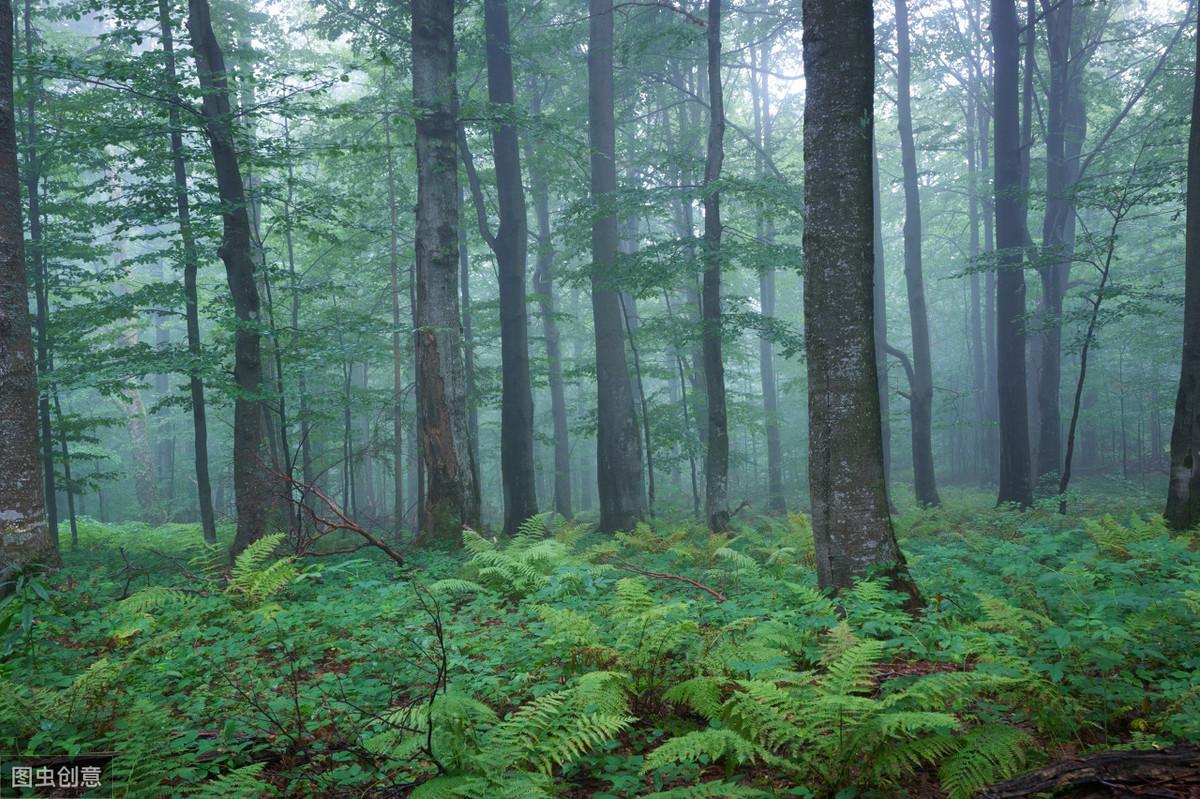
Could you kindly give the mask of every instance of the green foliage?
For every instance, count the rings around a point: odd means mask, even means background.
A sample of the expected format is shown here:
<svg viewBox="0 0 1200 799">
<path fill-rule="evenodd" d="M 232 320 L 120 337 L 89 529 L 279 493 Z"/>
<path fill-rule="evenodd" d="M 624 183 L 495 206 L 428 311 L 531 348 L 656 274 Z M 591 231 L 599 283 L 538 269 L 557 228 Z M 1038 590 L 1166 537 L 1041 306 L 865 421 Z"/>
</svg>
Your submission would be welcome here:
<svg viewBox="0 0 1200 799">
<path fill-rule="evenodd" d="M 1074 521 L 1050 512 L 972 511 L 951 506 L 905 518 L 904 548 L 929 607 L 914 619 L 882 581 L 865 580 L 835 602 L 818 590 L 801 550 L 804 516 L 757 521 L 731 536 L 711 536 L 699 525 L 643 525 L 627 536 L 602 540 L 556 519 L 538 518 L 505 543 L 467 534 L 465 554 L 414 553 L 414 573 L 430 579 L 418 591 L 387 562 L 369 557 L 331 558 L 304 565 L 273 554 L 280 539 L 267 539 L 229 566 L 218 549 L 199 545 L 195 528 L 88 525 L 65 570 L 32 584 L 0 608 L 21 635 L 0 661 L 0 750 L 31 755 L 113 749 L 120 795 L 143 797 L 206 795 L 303 795 L 351 788 L 368 795 L 411 783 L 415 796 L 771 796 L 785 783 L 796 796 L 834 796 L 840 791 L 904 795 L 915 771 L 937 775 L 951 799 L 1038 763 L 1059 746 L 1106 748 L 1200 740 L 1200 558 L 1188 540 L 1095 518 Z M 726 595 L 724 603 L 684 582 L 633 575 L 589 560 L 600 551 L 602 560 L 700 580 Z M 1098 544 L 1097 524 L 1122 548 Z"/>
</svg>

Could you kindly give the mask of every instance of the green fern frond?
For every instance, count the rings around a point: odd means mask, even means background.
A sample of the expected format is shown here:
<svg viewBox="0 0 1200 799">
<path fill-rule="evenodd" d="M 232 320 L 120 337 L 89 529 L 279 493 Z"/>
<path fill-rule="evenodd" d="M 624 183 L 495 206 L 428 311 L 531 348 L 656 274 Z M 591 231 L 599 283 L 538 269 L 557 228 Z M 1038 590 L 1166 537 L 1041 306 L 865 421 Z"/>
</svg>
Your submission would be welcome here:
<svg viewBox="0 0 1200 799">
<path fill-rule="evenodd" d="M 221 775 L 213 781 L 203 784 L 193 793 L 189 794 L 194 799 L 226 799 L 230 797 L 252 797 L 275 796 L 275 788 L 261 778 L 265 763 L 254 763 L 249 765 L 234 769 Z"/>
<path fill-rule="evenodd" d="M 274 533 L 265 536 L 249 544 L 243 552 L 236 557 L 231 574 L 231 584 L 247 580 L 262 567 L 265 562 L 274 552 L 282 542 L 284 538 L 283 533 Z"/>
<path fill-rule="evenodd" d="M 477 583 L 469 580 L 453 578 L 447 578 L 432 582 L 427 589 L 432 593 L 441 595 L 452 594 L 485 593 L 489 590 Z"/>
<path fill-rule="evenodd" d="M 755 745 L 732 730 L 724 729 L 705 729 L 672 738 L 655 749 L 647 756 L 642 770 L 643 774 L 669 764 L 688 763 L 707 765 L 729 758 L 734 764 L 752 762 L 757 754 Z"/>
<path fill-rule="evenodd" d="M 940 780 L 950 799 L 969 799 L 981 789 L 1011 777 L 1023 768 L 1025 760 L 1025 748 L 1030 742 L 1030 736 L 1019 728 L 998 724 L 989 724 L 974 727 L 958 739 L 958 751 L 946 758 L 939 770 Z"/>
<path fill-rule="evenodd" d="M 143 589 L 122 600 L 119 606 L 122 610 L 135 614 L 147 613 L 167 606 L 188 604 L 193 601 L 194 596 L 176 588 L 158 585 L 153 585 Z"/>
<path fill-rule="evenodd" d="M 720 712 L 722 703 L 721 696 L 721 687 L 716 681 L 709 677 L 699 676 L 684 681 L 674 686 L 663 694 L 664 701 L 687 706 L 702 716 L 710 720 L 715 719 Z"/>
<path fill-rule="evenodd" d="M 726 546 L 715 550 L 714 555 L 718 558 L 732 564 L 737 570 L 753 575 L 758 575 L 761 571 L 761 566 L 754 558 L 746 554 L 730 548 Z"/>
<path fill-rule="evenodd" d="M 861 693 L 870 690 L 873 685 L 872 676 L 875 668 L 883 659 L 883 648 L 881 642 L 874 640 L 864 640 L 855 644 L 827 664 L 827 671 L 820 679 L 820 684 L 828 693 L 845 696 Z"/>
</svg>

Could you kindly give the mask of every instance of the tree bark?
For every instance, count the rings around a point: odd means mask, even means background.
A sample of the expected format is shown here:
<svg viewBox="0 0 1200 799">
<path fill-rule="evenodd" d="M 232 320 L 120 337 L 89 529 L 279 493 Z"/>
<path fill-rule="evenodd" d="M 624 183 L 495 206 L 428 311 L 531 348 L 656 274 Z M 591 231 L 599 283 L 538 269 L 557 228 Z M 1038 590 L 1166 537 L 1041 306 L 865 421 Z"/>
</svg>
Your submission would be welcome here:
<svg viewBox="0 0 1200 799">
<path fill-rule="evenodd" d="M 493 161 L 495 169 L 499 223 L 492 245 L 498 263 L 501 334 L 501 466 L 505 513 L 504 532 L 513 535 L 522 523 L 538 513 L 533 444 L 533 407 L 528 348 L 528 323 L 525 286 L 528 240 L 526 203 L 522 184 L 520 151 L 517 132 L 511 117 L 514 110 L 514 86 L 509 23 L 508 0 L 485 0 L 484 9 L 489 101 L 501 116 L 492 123 Z"/>
<path fill-rule="evenodd" d="M 1018 121 L 1018 26 L 1014 0 L 991 0 L 994 65 L 995 175 L 994 179 L 996 244 L 998 250 L 996 288 L 996 327 L 998 414 L 1000 437 L 1000 458 L 998 504 L 1014 503 L 1024 508 L 1033 502 L 1030 470 L 1028 412 L 1026 387 L 1025 337 L 1023 319 L 1025 311 L 1025 284 L 1022 254 L 1026 239 L 1021 196 L 1021 144 Z"/>
<path fill-rule="evenodd" d="M 591 151 L 590 189 L 593 204 L 591 288 L 596 356 L 597 388 L 597 482 L 600 505 L 600 531 L 630 530 L 645 514 L 645 493 L 641 462 L 641 447 L 625 355 L 620 300 L 611 274 L 618 252 L 618 218 L 614 208 L 616 185 L 613 59 L 613 0 L 589 0 L 588 94 L 589 140 Z"/>
<path fill-rule="evenodd" d="M 549 185 L 543 170 L 537 164 L 526 141 L 527 161 L 529 165 L 530 190 L 537 225 L 535 266 L 533 286 L 538 302 L 546 351 L 553 428 L 554 468 L 554 506 L 557 513 L 568 519 L 573 517 L 571 479 L 571 457 L 568 421 L 563 379 L 561 343 L 557 320 L 557 304 L 554 286 L 554 266 L 556 254 L 554 249 L 550 218 L 550 202 Z M 531 90 L 531 111 L 536 118 L 542 111 L 542 96 L 537 90 Z"/>
<path fill-rule="evenodd" d="M 781 514 L 786 513 L 786 497 L 784 492 L 782 474 L 782 448 L 780 430 L 774 344 L 769 338 L 759 337 L 759 361 L 767 455 L 768 498 L 767 509 L 770 513 Z M 750 86 L 755 127 L 755 140 L 758 146 L 755 155 L 755 175 L 761 180 L 765 175 L 763 159 L 769 157 L 772 150 L 771 132 L 772 128 L 769 83 L 770 42 L 766 42 L 758 54 L 752 46 L 749 51 L 751 62 Z M 775 269 L 766 269 L 759 277 L 760 313 L 767 318 L 774 318 L 776 301 Z M 757 230 L 760 239 L 769 246 L 775 242 L 774 221 L 760 209 Z"/>
<path fill-rule="evenodd" d="M 1200 121 L 1200 57 L 1200 49 L 1197 54 L 1188 155 L 1185 232 L 1185 282 L 1184 325 L 1180 375 L 1170 447 L 1170 476 L 1166 506 L 1164 514 L 1171 526 L 1180 530 L 1190 529 L 1200 522 Z"/>
<path fill-rule="evenodd" d="M 183 253 L 185 316 L 188 350 L 190 362 L 189 379 L 194 441 L 194 468 L 196 479 L 198 506 L 203 538 L 208 544 L 216 543 L 215 521 L 208 458 L 206 403 L 200 364 L 202 356 L 198 311 L 197 277 L 199 266 L 199 258 L 191 225 L 186 166 L 183 151 L 182 128 L 177 101 L 179 97 L 173 42 L 173 31 L 168 0 L 159 0 L 158 7 L 165 76 L 169 94 L 168 115 L 170 150 L 172 160 L 177 220 Z"/>
<path fill-rule="evenodd" d="M 707 440 L 705 464 L 706 490 L 706 516 L 710 530 L 723 533 L 729 525 L 728 488 L 729 444 L 722 345 L 721 278 L 721 245 L 720 192 L 714 186 L 720 178 L 724 155 L 723 142 L 725 124 L 720 67 L 721 49 L 720 31 L 721 19 L 721 0 L 708 0 L 706 40 L 707 44 L 710 119 L 704 179 L 704 269 L 702 290 L 703 346 L 707 408 Z"/>
<path fill-rule="evenodd" d="M 208 0 L 189 0 L 189 27 L 203 99 L 203 114 L 214 163 L 218 192 L 222 204 L 223 240 L 218 252 L 223 262 L 237 320 L 234 350 L 234 378 L 236 385 L 233 454 L 233 470 L 237 528 L 231 552 L 235 555 L 266 533 L 267 509 L 272 500 L 270 476 L 263 461 L 263 437 L 260 398 L 263 369 L 260 344 L 260 304 L 254 273 L 250 224 L 233 132 L 230 102 L 223 54 L 213 31 Z"/>
<path fill-rule="evenodd" d="M 899 136 L 901 144 L 905 203 L 904 241 L 905 273 L 912 342 L 913 383 L 910 388 L 911 437 L 916 501 L 922 506 L 937 506 L 940 502 L 936 484 L 932 447 L 932 418 L 933 386 L 928 317 L 926 306 L 922 259 L 922 225 L 915 145 L 913 133 L 910 90 L 911 63 L 907 0 L 895 0 L 897 35 L 897 96 Z"/>
<path fill-rule="evenodd" d="M 886 290 L 885 256 L 882 235 L 881 203 L 877 145 L 876 139 L 872 136 L 873 265 L 872 275 L 873 283 L 872 299 L 873 313 L 874 355 L 877 374 L 877 393 L 879 397 L 881 442 L 885 492 L 888 492 L 889 510 L 893 506 L 890 493 L 891 480 L 890 407 L 887 355 Z"/>
<path fill-rule="evenodd" d="M 39 452 L 37 377 L 28 308 L 24 250 L 24 237 L 17 156 L 13 82 L 14 18 L 11 0 L 0 0 L 0 439 L 6 443 L 0 449 L 0 472 L 6 476 L 0 483 L 0 596 L 12 591 L 12 575 L 29 563 L 57 564 L 58 554 L 48 526 Z"/>
<path fill-rule="evenodd" d="M 414 0 L 412 7 L 413 97 L 418 113 L 416 128 L 417 189 L 415 257 L 418 394 L 421 439 L 426 481 L 421 532 L 432 545 L 460 547 L 463 526 L 479 527 L 479 493 L 473 454 L 468 435 L 467 400 L 462 355 L 462 337 L 458 290 L 459 201 L 456 142 L 457 110 L 453 4 L 435 0 Z"/>
<path fill-rule="evenodd" d="M 803 56 L 807 85 L 804 113 L 805 195 L 806 222 L 803 239 L 806 262 L 804 292 L 810 427 L 809 440 L 809 476 L 818 580 L 823 588 L 843 589 L 874 569 L 884 568 L 895 586 L 909 594 L 913 607 L 920 602 L 893 533 L 884 480 L 873 322 L 872 114 L 874 90 L 874 26 L 871 0 L 804 0 Z"/>
<path fill-rule="evenodd" d="M 391 292 L 393 389 L 392 406 L 393 440 L 393 533 L 399 535 L 404 523 L 404 505 L 403 430 L 404 425 L 403 412 L 404 376 L 401 325 L 398 232 L 399 228 L 394 161 L 391 138 L 391 108 L 387 107 L 383 115 L 388 187 L 390 287 Z"/>
</svg>

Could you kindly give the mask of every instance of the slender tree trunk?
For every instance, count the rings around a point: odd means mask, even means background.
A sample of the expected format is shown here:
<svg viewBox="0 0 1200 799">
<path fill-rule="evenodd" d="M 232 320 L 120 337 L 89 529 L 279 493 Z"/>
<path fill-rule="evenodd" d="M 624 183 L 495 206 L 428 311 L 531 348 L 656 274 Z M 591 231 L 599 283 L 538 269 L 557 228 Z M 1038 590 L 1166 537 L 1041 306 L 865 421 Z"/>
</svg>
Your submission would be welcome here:
<svg viewBox="0 0 1200 799">
<path fill-rule="evenodd" d="M 974 397 L 974 452 L 971 464 L 981 482 L 989 467 L 985 456 L 987 429 L 987 372 L 984 339 L 984 314 L 980 270 L 983 266 L 980 251 L 979 170 L 977 163 L 978 107 L 972 96 L 980 90 L 972 69 L 971 86 L 965 109 L 967 136 L 965 151 L 968 173 L 967 177 L 969 241 L 968 255 L 970 264 L 968 326 L 970 339 L 972 386 Z"/>
<path fill-rule="evenodd" d="M 58 429 L 59 448 L 63 468 L 64 486 L 67 502 L 68 514 L 71 536 L 71 547 L 74 551 L 78 546 L 78 528 L 75 497 L 75 489 L 71 473 L 71 466 L 68 442 L 63 423 L 63 414 L 58 390 L 53 390 L 53 399 L 55 418 Z"/>
<path fill-rule="evenodd" d="M 416 127 L 416 149 L 418 180 L 415 239 L 417 359 L 420 429 L 427 483 L 423 507 L 422 533 L 435 545 L 459 547 L 463 526 L 478 528 L 480 513 L 477 475 L 468 429 L 466 386 L 462 356 L 462 333 L 458 292 L 459 204 L 456 141 L 457 122 L 456 71 L 453 5 L 439 0 L 414 0 L 412 7 L 413 99 L 418 112 Z"/>
<path fill-rule="evenodd" d="M 878 162 L 877 141 L 873 135 L 872 140 L 872 193 L 873 215 L 873 290 L 872 294 L 874 347 L 875 364 L 877 372 L 877 391 L 880 408 L 880 427 L 885 490 L 888 494 L 889 510 L 893 507 L 890 492 L 891 481 L 890 406 L 887 352 L 886 282 L 884 247 L 882 233 L 881 197 Z"/>
<path fill-rule="evenodd" d="M 555 254 L 551 229 L 549 184 L 526 141 L 526 160 L 529 165 L 530 190 L 537 226 L 536 235 L 536 255 L 533 285 L 539 306 L 546 351 L 553 427 L 554 471 L 554 506 L 557 513 L 568 519 L 573 517 L 571 481 L 571 457 L 568 422 L 562 370 L 562 355 L 554 283 L 554 270 Z M 541 116 L 542 95 L 534 89 L 531 93 L 531 111 L 535 117 Z"/>
<path fill-rule="evenodd" d="M 0 473 L 7 477 L 0 481 L 0 597 L 13 590 L 14 574 L 28 563 L 58 564 L 57 544 L 50 531 L 39 460 L 37 376 L 29 316 L 24 253 L 24 236 L 17 155 L 13 83 L 14 18 L 11 0 L 0 0 L 0 442 Z"/>
<path fill-rule="evenodd" d="M 223 240 L 218 252 L 224 263 L 237 321 L 234 349 L 234 378 L 236 385 L 233 455 L 234 486 L 237 515 L 237 529 L 231 551 L 235 555 L 266 533 L 267 509 L 272 500 L 270 479 L 263 460 L 263 436 L 260 407 L 260 396 L 263 370 L 260 343 L 260 303 L 255 278 L 250 225 L 232 126 L 232 116 L 223 54 L 213 32 L 208 0 L 189 0 L 189 26 L 200 85 L 203 92 L 203 113 L 214 162 L 218 192 L 222 203 Z"/>
<path fill-rule="evenodd" d="M 640 410 L 640 419 L 646 456 L 647 500 L 648 513 L 651 518 L 655 516 L 656 490 L 649 407 L 643 381 L 640 356 L 637 343 L 636 332 L 640 328 L 635 299 L 624 292 L 618 292 L 618 299 L 620 304 L 631 355 L 633 360 L 634 372 L 631 388 L 637 394 Z"/>
<path fill-rule="evenodd" d="M 782 448 L 780 430 L 774 344 L 769 338 L 759 337 L 759 361 L 767 455 L 768 511 L 777 514 L 786 513 L 786 503 L 782 475 Z M 755 61 L 756 50 L 751 47 L 752 70 L 750 80 L 756 139 L 760 150 L 755 155 L 756 174 L 761 180 L 765 175 L 763 160 L 772 150 L 771 132 L 772 124 L 769 84 L 770 43 L 765 43 L 758 55 L 757 65 Z M 774 318 L 776 311 L 775 269 L 768 269 L 761 274 L 759 280 L 760 311 L 765 318 Z M 760 237 L 768 246 L 775 243 L 774 219 L 760 212 L 757 228 Z"/>
<path fill-rule="evenodd" d="M 1170 476 L 1165 516 L 1172 527 L 1180 530 L 1193 528 L 1200 520 L 1200 121 L 1200 57 L 1197 52 L 1188 155 L 1185 234 L 1185 282 L 1184 331 L 1180 375 L 1170 447 Z"/>
<path fill-rule="evenodd" d="M 479 441 L 478 399 L 476 387 L 475 344 L 473 325 L 473 309 L 471 289 L 471 275 L 465 204 L 461 185 L 458 197 L 458 237 L 459 247 L 458 260 L 463 343 L 462 347 L 464 362 L 468 438 L 473 462 L 477 470 L 479 461 L 478 447 Z M 478 474 L 475 481 L 478 485 Z"/>
<path fill-rule="evenodd" d="M 501 116 L 492 123 L 493 159 L 495 169 L 499 223 L 495 237 L 490 242 L 498 263 L 501 340 L 501 469 L 505 511 L 504 532 L 513 535 L 523 522 L 538 513 L 533 446 L 533 405 L 528 352 L 528 323 L 525 286 L 528 238 L 526 204 L 522 182 L 520 150 L 516 128 L 511 120 L 514 98 L 514 86 L 509 25 L 508 0 L 484 0 L 484 11 L 489 100 Z"/>
<path fill-rule="evenodd" d="M 37 370 L 42 380 L 49 380 L 50 348 L 48 325 L 49 285 L 41 232 L 42 217 L 40 207 L 41 161 L 39 155 L 39 131 L 37 119 L 38 97 L 40 93 L 40 82 L 33 58 L 33 40 L 32 7 L 30 0 L 25 0 L 23 12 L 24 49 L 27 68 L 25 79 L 26 162 L 25 180 L 29 213 L 29 235 L 31 270 L 34 279 Z M 50 406 L 49 389 L 39 392 L 38 411 L 41 430 L 41 462 L 45 495 L 44 507 L 50 535 L 56 549 L 59 545 L 58 510 Z"/>
<path fill-rule="evenodd" d="M 806 261 L 804 291 L 810 426 L 809 443 L 809 475 L 818 580 L 823 588 L 844 589 L 873 568 L 887 568 L 895 586 L 909 594 L 913 607 L 920 601 L 896 542 L 889 513 L 883 470 L 873 323 L 872 113 L 874 90 L 874 27 L 871 0 L 804 0 L 803 58 L 807 84 L 804 113 L 805 193 L 806 223 L 803 238 Z"/>
<path fill-rule="evenodd" d="M 595 216 L 592 223 L 592 296 L 597 372 L 597 476 L 600 505 L 600 529 L 605 532 L 631 529 L 645 514 L 645 492 L 641 464 L 641 439 L 638 433 L 624 348 L 620 302 L 612 274 L 618 251 L 618 224 L 613 205 L 616 189 L 613 59 L 613 36 L 614 20 L 612 0 L 589 0 L 588 96 L 591 157 L 591 194 Z"/>
<path fill-rule="evenodd" d="M 1025 508 L 1033 502 L 1030 469 L 1024 323 L 1025 301 L 1025 284 L 1022 253 L 1026 242 L 1021 195 L 1021 145 L 1018 122 L 1018 71 L 1019 49 L 1017 17 L 1013 0 L 991 0 L 994 56 L 995 186 L 996 241 L 998 252 L 996 290 L 997 381 L 999 405 L 1000 457 L 998 504 L 1014 503 Z"/>
<path fill-rule="evenodd" d="M 728 489 L 729 444 L 722 344 L 721 289 L 721 243 L 720 194 L 714 186 L 720 178 L 724 155 L 723 140 L 725 125 L 720 67 L 721 47 L 720 35 L 721 15 L 721 0 L 708 0 L 707 41 L 710 118 L 704 180 L 704 269 L 702 294 L 703 338 L 707 408 L 707 440 L 705 466 L 706 486 L 706 515 L 710 531 L 725 532 L 729 522 Z"/>
<path fill-rule="evenodd" d="M 398 211 L 394 161 L 391 138 L 391 107 L 385 109 L 383 116 L 388 186 L 390 284 L 391 289 L 393 390 L 392 405 L 393 439 L 393 497 L 394 501 L 393 532 L 398 535 L 403 527 L 405 506 L 404 502 L 403 415 L 404 379 L 399 270 Z"/>
<path fill-rule="evenodd" d="M 912 339 L 913 383 L 910 387 L 910 410 L 915 493 L 918 505 L 931 506 L 940 504 L 936 483 L 932 447 L 932 416 L 933 386 L 928 317 L 926 305 L 922 260 L 922 227 L 916 155 L 912 121 L 910 89 L 911 60 L 907 0 L 896 0 L 897 52 L 897 99 L 905 200 L 904 245 L 905 273 Z"/>
</svg>

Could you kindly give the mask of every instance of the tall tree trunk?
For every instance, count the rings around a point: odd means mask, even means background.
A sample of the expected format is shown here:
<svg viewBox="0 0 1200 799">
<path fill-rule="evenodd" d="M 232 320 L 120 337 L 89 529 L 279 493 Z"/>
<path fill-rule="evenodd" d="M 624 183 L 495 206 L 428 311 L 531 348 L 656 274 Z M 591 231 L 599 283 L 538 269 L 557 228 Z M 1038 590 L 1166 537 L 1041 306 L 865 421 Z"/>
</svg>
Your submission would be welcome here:
<svg viewBox="0 0 1200 799">
<path fill-rule="evenodd" d="M 416 124 L 416 151 L 418 178 L 415 249 L 418 403 L 426 485 L 423 506 L 422 534 L 434 545 L 458 547 L 463 526 L 479 527 L 479 492 L 473 454 L 468 435 L 467 400 L 462 355 L 462 334 L 458 292 L 459 204 L 456 140 L 457 123 L 456 68 L 453 4 L 435 0 L 414 0 L 412 7 L 413 99 L 418 112 Z"/>
<path fill-rule="evenodd" d="M 39 155 L 39 130 L 37 120 L 38 97 L 40 92 L 40 82 L 33 57 L 32 5 L 30 0 L 25 0 L 23 12 L 24 49 L 27 68 L 25 78 L 26 163 L 25 178 L 30 217 L 29 232 L 31 271 L 34 277 L 37 371 L 42 380 L 49 381 L 50 347 L 48 326 L 49 282 L 42 242 L 40 200 L 41 166 Z M 54 548 L 59 548 L 58 510 L 50 406 L 50 394 L 48 390 L 39 391 L 38 412 L 41 430 L 40 436 L 46 519 Z"/>
<path fill-rule="evenodd" d="M 39 460 L 38 391 L 26 283 L 20 181 L 17 157 L 13 83 L 14 18 L 11 0 L 0 0 L 0 441 L 0 473 L 7 477 L 0 481 L 0 597 L 13 590 L 13 574 L 27 564 L 40 562 L 57 564 L 57 545 L 49 529 Z"/>
<path fill-rule="evenodd" d="M 905 205 L 904 242 L 905 272 L 912 341 L 913 383 L 910 387 L 911 436 L 916 500 L 921 507 L 941 504 L 936 485 L 932 448 L 932 416 L 933 386 L 928 317 L 926 305 L 922 260 L 922 227 L 916 154 L 912 123 L 910 82 L 911 64 L 907 0 L 896 0 L 897 52 L 897 97 L 899 134 L 901 143 Z"/>
<path fill-rule="evenodd" d="M 209 543 L 216 543 L 215 522 L 208 458 L 206 406 L 200 363 L 202 356 L 198 311 L 197 280 L 199 261 L 190 220 L 190 205 L 187 184 L 187 174 L 183 151 L 182 128 L 177 100 L 179 95 L 173 46 L 173 29 L 168 0 L 159 0 L 158 7 L 165 76 L 169 94 L 168 115 L 170 150 L 172 160 L 177 219 L 183 254 L 185 320 L 190 364 L 188 369 L 194 440 L 194 464 L 200 521 L 204 540 Z"/>
<path fill-rule="evenodd" d="M 1024 507 L 1032 503 L 1024 330 L 1025 290 L 1022 254 L 1026 240 L 1021 193 L 1021 142 L 1019 130 L 1018 77 L 1019 46 L 1017 17 L 1013 0 L 991 0 L 994 61 L 995 176 L 994 181 L 997 249 L 996 310 L 997 373 L 1000 449 L 998 504 L 1011 503 Z"/>
<path fill-rule="evenodd" d="M 403 358 L 403 344 L 401 332 L 401 317 L 399 265 L 398 214 L 394 160 L 391 137 L 391 121 L 392 109 L 387 107 L 383 115 L 388 187 L 390 291 L 391 289 L 393 390 L 392 405 L 393 440 L 393 531 L 397 536 L 403 527 L 405 507 L 404 501 L 403 418 L 404 377 Z"/>
<path fill-rule="evenodd" d="M 458 197 L 458 233 L 459 251 L 458 256 L 461 311 L 465 381 L 465 389 L 467 408 L 467 428 L 469 445 L 472 455 L 472 460 L 477 470 L 479 461 L 478 449 L 479 441 L 478 399 L 476 387 L 475 344 L 473 329 L 473 310 L 471 290 L 471 273 L 465 209 L 462 187 L 460 185 Z M 478 484 L 478 472 L 474 481 Z M 463 163 L 470 163 L 468 157 Z"/>
<path fill-rule="evenodd" d="M 759 337 L 759 362 L 767 456 L 768 512 L 782 514 L 786 512 L 786 497 L 784 492 L 782 474 L 782 457 L 774 344 L 768 337 Z M 763 45 L 755 63 L 756 50 L 751 47 L 752 70 L 750 81 L 756 140 L 759 148 L 755 155 L 756 174 L 761 180 L 765 174 L 763 159 L 769 156 L 772 149 L 771 135 L 772 123 L 769 84 L 770 42 Z M 776 311 L 776 278 L 774 269 L 767 269 L 759 277 L 760 313 L 767 318 L 774 318 Z M 757 228 L 759 236 L 768 246 L 775 242 L 774 220 L 760 212 Z"/>
<path fill-rule="evenodd" d="M 526 206 L 522 181 L 520 151 L 516 129 L 512 121 L 514 86 L 509 25 L 508 0 L 484 0 L 484 10 L 489 100 L 500 116 L 492 125 L 493 157 L 496 179 L 499 225 L 492 245 L 498 262 L 501 335 L 502 398 L 501 403 L 501 467 L 505 511 L 504 532 L 511 535 L 516 532 L 520 524 L 538 513 L 533 445 L 534 410 L 530 377 L 525 279 L 528 241 Z"/>
<path fill-rule="evenodd" d="M 533 277 L 533 286 L 538 302 L 546 350 L 553 430 L 554 470 L 554 509 L 565 518 L 572 518 L 571 459 L 568 422 L 563 379 L 561 343 L 557 320 L 557 305 L 554 286 L 554 264 L 556 255 L 551 231 L 549 185 L 544 172 L 532 156 L 531 149 L 526 141 L 526 159 L 529 164 L 530 189 L 537 226 L 535 271 Z M 536 118 L 541 114 L 542 95 L 537 91 L 531 90 L 531 111 Z"/>
<path fill-rule="evenodd" d="M 53 390 L 53 402 L 58 434 L 59 450 L 63 467 L 64 487 L 64 492 L 66 496 L 71 537 L 71 547 L 74 551 L 78 546 L 78 525 L 76 512 L 75 487 L 72 479 L 70 455 L 67 436 L 63 423 L 63 413 L 58 390 Z"/>
<path fill-rule="evenodd" d="M 973 468 L 981 481 L 988 468 L 984 455 L 986 451 L 987 395 L 986 354 L 984 344 L 984 314 L 980 273 L 983 263 L 980 256 L 979 169 L 977 163 L 978 144 L 977 105 L 974 96 L 980 89 L 973 66 L 965 110 L 967 135 L 965 149 L 967 177 L 969 242 L 968 250 L 969 266 L 969 292 L 968 329 L 970 338 L 972 389 L 974 396 L 974 448 Z"/>
<path fill-rule="evenodd" d="M 723 141 L 725 122 L 720 68 L 721 46 L 720 34 L 721 0 L 708 0 L 707 45 L 710 119 L 704 179 L 704 269 L 702 296 L 703 338 L 707 407 L 707 440 L 705 464 L 706 488 L 706 516 L 710 530 L 723 533 L 729 524 L 728 486 L 729 445 L 722 345 L 721 284 L 721 242 L 720 197 L 715 185 L 720 178 L 724 154 Z"/>
<path fill-rule="evenodd" d="M 809 446 L 809 475 L 818 580 L 823 588 L 843 589 L 876 566 L 885 566 L 895 586 L 908 593 L 914 606 L 920 602 L 893 534 L 883 473 L 873 321 L 872 113 L 874 90 L 874 26 L 871 0 L 804 0 L 803 59 L 808 83 L 804 111 L 805 197 L 806 223 L 803 238 L 806 261 L 804 292 L 810 423 Z"/>
<path fill-rule="evenodd" d="M 213 32 L 208 0 L 189 0 L 189 27 L 203 99 L 202 109 L 213 158 L 219 196 L 222 204 L 223 240 L 218 252 L 224 263 L 237 321 L 234 350 L 234 377 L 236 385 L 233 454 L 233 471 L 237 521 L 237 529 L 231 551 L 235 555 L 266 533 L 267 509 L 272 500 L 270 479 L 263 460 L 263 436 L 259 397 L 263 371 L 260 344 L 260 302 L 254 274 L 250 225 L 232 126 L 232 116 L 223 54 Z"/>
<path fill-rule="evenodd" d="M 886 291 L 886 278 L 884 249 L 882 231 L 881 199 L 877 143 L 873 135 L 872 140 L 872 193 L 873 215 L 873 289 L 872 293 L 874 348 L 874 355 L 877 374 L 877 391 L 880 408 L 880 427 L 885 490 L 888 494 L 889 510 L 893 506 L 890 493 L 891 480 L 890 407 L 887 353 Z"/>
<path fill-rule="evenodd" d="M 1074 16 L 1074 0 L 1064 0 L 1046 9 L 1046 26 L 1049 43 L 1050 82 L 1047 97 L 1046 159 L 1046 203 L 1043 221 L 1041 258 L 1038 268 L 1042 288 L 1040 322 L 1041 353 L 1037 400 L 1039 422 L 1036 474 L 1039 483 L 1057 478 L 1061 465 L 1061 415 L 1060 411 L 1063 302 L 1070 276 L 1075 236 L 1075 205 L 1073 193 L 1082 133 L 1071 118 L 1082 113 L 1081 78 L 1082 64 L 1073 64 L 1071 56 Z M 1068 133 L 1073 133 L 1074 142 L 1068 143 Z"/>
<path fill-rule="evenodd" d="M 591 193 L 593 205 L 591 290 L 594 324 L 597 382 L 597 481 L 600 505 L 600 529 L 605 532 L 631 529 L 645 514 L 645 493 L 641 462 L 641 447 L 625 355 L 620 302 L 612 273 L 618 250 L 618 227 L 614 204 L 616 188 L 613 53 L 613 0 L 589 0 L 588 90 Z"/>
<path fill-rule="evenodd" d="M 1185 284 L 1184 329 L 1180 376 L 1170 448 L 1170 476 L 1165 515 L 1172 528 L 1181 530 L 1193 528 L 1200 520 L 1200 121 L 1200 57 L 1198 49 L 1196 60 L 1191 123 L 1188 152 L 1185 235 Z"/>
</svg>

